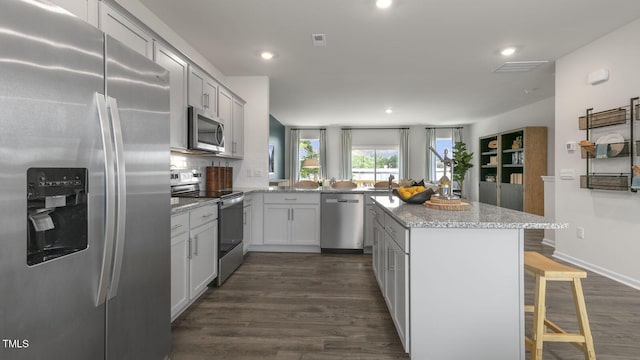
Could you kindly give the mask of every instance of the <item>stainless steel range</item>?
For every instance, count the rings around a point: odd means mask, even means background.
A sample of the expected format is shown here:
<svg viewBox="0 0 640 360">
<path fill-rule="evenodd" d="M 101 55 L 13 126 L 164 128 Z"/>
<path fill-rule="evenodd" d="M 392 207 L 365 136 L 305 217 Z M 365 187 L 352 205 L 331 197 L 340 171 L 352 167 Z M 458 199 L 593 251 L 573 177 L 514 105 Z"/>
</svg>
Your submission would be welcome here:
<svg viewBox="0 0 640 360">
<path fill-rule="evenodd" d="M 218 214 L 218 272 L 217 285 L 219 286 L 243 263 L 243 212 L 244 194 L 238 191 L 234 191 L 230 189 L 224 189 L 220 191 L 208 191 L 200 189 L 200 181 L 202 178 L 202 173 L 196 170 L 176 170 L 171 172 L 171 197 L 194 198 L 216 198 L 220 199 L 218 205 L 219 209 Z"/>
</svg>

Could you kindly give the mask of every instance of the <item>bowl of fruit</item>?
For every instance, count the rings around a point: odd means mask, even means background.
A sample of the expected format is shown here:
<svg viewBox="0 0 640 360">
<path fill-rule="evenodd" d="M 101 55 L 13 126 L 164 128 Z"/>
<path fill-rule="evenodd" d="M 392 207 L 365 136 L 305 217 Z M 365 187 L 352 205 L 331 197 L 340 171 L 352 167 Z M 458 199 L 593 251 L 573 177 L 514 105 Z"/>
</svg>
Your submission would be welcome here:
<svg viewBox="0 0 640 360">
<path fill-rule="evenodd" d="M 412 186 L 410 187 L 402 187 L 397 189 L 393 189 L 392 193 L 405 202 L 413 204 L 422 204 L 426 201 L 430 199 L 431 195 L 435 193 L 432 188 L 426 188 L 423 186 Z"/>
</svg>

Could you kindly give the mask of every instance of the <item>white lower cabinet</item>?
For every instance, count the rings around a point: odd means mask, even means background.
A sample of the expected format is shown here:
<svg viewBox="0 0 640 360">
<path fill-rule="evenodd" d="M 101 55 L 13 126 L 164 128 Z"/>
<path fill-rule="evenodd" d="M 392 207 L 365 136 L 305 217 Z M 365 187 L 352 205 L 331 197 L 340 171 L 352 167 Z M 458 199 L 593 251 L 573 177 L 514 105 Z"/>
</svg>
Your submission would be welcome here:
<svg viewBox="0 0 640 360">
<path fill-rule="evenodd" d="M 263 229 L 264 218 L 263 217 L 263 204 L 264 194 L 260 193 L 254 193 L 250 195 L 252 196 L 251 205 L 251 222 L 250 226 L 251 230 L 251 238 L 250 245 L 251 247 L 263 245 L 264 244 Z"/>
<path fill-rule="evenodd" d="M 408 284 L 407 270 L 408 262 L 408 256 L 399 246 L 394 239 L 387 234 L 385 238 L 386 267 L 385 272 L 385 298 L 395 326 L 401 341 L 406 351 L 408 348 L 408 339 L 407 335 L 408 331 Z"/>
<path fill-rule="evenodd" d="M 372 259 L 374 273 L 405 351 L 409 352 L 409 287 L 408 269 L 409 265 L 409 255 L 407 249 L 409 232 L 389 216 L 384 213 L 384 222 L 379 222 L 382 216 L 374 216 L 372 229 L 373 235 Z M 376 208 L 379 215 L 383 214 L 380 209 L 374 206 L 374 212 Z"/>
<path fill-rule="evenodd" d="M 189 213 L 180 214 L 172 216 L 171 223 L 171 317 L 173 321 L 179 314 L 189 304 L 189 263 L 188 259 L 189 253 Z"/>
<path fill-rule="evenodd" d="M 288 205 L 265 204 L 264 209 L 264 244 L 271 245 L 282 245 L 291 243 L 290 232 L 290 219 L 291 207 Z"/>
<path fill-rule="evenodd" d="M 173 215 L 171 219 L 171 317 L 173 321 L 206 290 L 208 284 L 216 278 L 218 266 L 217 251 L 218 242 L 217 235 L 217 204 L 200 207 L 184 213 Z"/>
<path fill-rule="evenodd" d="M 252 201 L 253 197 L 250 195 L 245 195 L 245 198 L 243 212 L 243 254 L 247 253 L 251 245 L 252 241 L 252 222 L 253 224 L 252 209 L 253 208 Z"/>
<path fill-rule="evenodd" d="M 190 253 L 190 300 L 194 300 L 197 297 L 206 289 L 207 285 L 216 277 L 217 273 L 217 219 L 206 224 L 191 230 L 190 235 L 191 246 Z"/>
<path fill-rule="evenodd" d="M 320 194 L 282 193 L 284 194 L 264 194 L 264 220 L 263 243 L 266 245 L 285 245 L 320 246 Z"/>
<path fill-rule="evenodd" d="M 385 257 L 384 238 L 384 234 L 385 234 L 383 225 L 378 222 L 374 217 L 372 220 L 372 261 L 373 271 L 379 286 L 384 295 L 385 283 L 384 279 Z M 375 211 L 376 207 L 373 207 L 374 211 Z"/>
</svg>

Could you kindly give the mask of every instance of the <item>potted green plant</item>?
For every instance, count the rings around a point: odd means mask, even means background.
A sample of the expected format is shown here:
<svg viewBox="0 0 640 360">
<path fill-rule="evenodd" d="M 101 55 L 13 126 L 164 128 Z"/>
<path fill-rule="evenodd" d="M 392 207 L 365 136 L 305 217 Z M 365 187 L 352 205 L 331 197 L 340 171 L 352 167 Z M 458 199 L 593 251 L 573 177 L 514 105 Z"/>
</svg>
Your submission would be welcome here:
<svg viewBox="0 0 640 360">
<path fill-rule="evenodd" d="M 458 188 L 460 191 L 461 196 L 462 194 L 463 184 L 467 171 L 474 166 L 471 162 L 473 158 L 473 153 L 468 153 L 464 142 L 455 142 L 453 149 L 453 161 L 454 165 L 453 174 L 453 180 L 458 184 Z"/>
</svg>

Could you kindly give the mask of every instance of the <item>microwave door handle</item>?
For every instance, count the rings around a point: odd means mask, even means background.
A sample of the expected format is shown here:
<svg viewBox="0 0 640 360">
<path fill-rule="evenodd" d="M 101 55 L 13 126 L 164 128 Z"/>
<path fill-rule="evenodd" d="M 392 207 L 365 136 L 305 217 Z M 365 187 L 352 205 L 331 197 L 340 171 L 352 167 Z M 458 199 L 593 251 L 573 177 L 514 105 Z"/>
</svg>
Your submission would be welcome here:
<svg viewBox="0 0 640 360">
<path fill-rule="evenodd" d="M 224 132 L 223 126 L 222 124 L 218 124 L 216 134 L 216 139 L 219 146 L 224 147 L 224 135 L 223 130 Z M 226 176 L 226 171 L 225 174 Z"/>
<path fill-rule="evenodd" d="M 96 300 L 96 307 L 101 305 L 106 301 L 111 272 L 111 266 L 113 258 L 113 250 L 115 239 L 115 229 L 116 207 L 115 199 L 116 183 L 113 164 L 114 162 L 114 155 L 113 142 L 111 135 L 110 126 L 108 122 L 108 116 L 105 96 L 99 93 L 95 93 L 96 102 L 103 148 L 105 173 L 105 218 L 104 247 Z"/>
<path fill-rule="evenodd" d="M 123 143 L 122 132 L 118 106 L 115 98 L 108 97 L 108 108 L 111 116 L 113 137 L 115 144 L 115 161 L 117 172 L 116 176 L 117 190 L 116 196 L 117 202 L 116 231 L 115 256 L 110 289 L 109 300 L 117 296 L 124 253 L 125 242 L 126 216 L 126 190 L 127 192 Z"/>
</svg>

